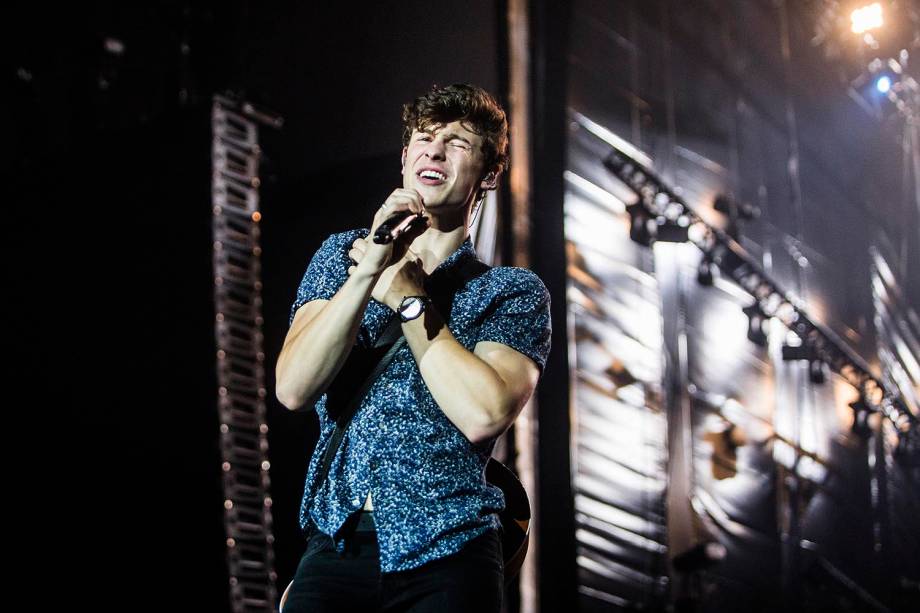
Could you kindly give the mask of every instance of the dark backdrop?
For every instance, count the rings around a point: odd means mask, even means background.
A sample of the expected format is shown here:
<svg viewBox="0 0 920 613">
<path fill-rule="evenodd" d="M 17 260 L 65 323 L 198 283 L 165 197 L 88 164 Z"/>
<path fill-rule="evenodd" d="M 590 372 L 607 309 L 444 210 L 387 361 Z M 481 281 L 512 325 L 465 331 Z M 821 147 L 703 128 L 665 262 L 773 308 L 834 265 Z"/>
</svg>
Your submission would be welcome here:
<svg viewBox="0 0 920 613">
<path fill-rule="evenodd" d="M 283 130 L 263 132 L 262 244 L 272 491 L 279 583 L 282 589 L 302 552 L 296 527 L 306 461 L 316 437 L 314 415 L 288 412 L 274 398 L 273 367 L 286 330 L 290 303 L 311 254 L 329 233 L 369 223 L 374 208 L 399 184 L 400 106 L 435 83 L 472 82 L 500 91 L 500 2 L 370 3 L 327 7 L 289 2 L 267 8 L 252 2 L 226 3 L 159 2 L 136 8 L 109 1 L 62 9 L 44 2 L 16 8 L 10 18 L 4 78 L 12 93 L 13 203 L 9 210 L 15 356 L 11 392 L 21 390 L 22 402 L 11 404 L 10 431 L 17 433 L 13 492 L 18 492 L 18 567 L 43 581 L 42 599 L 99 603 L 99 609 L 115 608 L 123 599 L 149 610 L 223 610 L 228 607 L 218 449 L 210 208 L 210 99 L 214 92 L 231 90 L 285 117 Z M 121 41 L 123 53 L 106 52 L 106 39 Z"/>
</svg>

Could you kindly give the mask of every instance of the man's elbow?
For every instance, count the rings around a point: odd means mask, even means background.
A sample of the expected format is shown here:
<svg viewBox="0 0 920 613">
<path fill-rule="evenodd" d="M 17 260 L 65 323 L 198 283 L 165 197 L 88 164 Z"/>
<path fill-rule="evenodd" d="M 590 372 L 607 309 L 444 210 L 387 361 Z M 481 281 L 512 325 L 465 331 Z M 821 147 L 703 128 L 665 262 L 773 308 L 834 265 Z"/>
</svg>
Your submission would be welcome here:
<svg viewBox="0 0 920 613">
<path fill-rule="evenodd" d="M 291 411 L 298 409 L 303 403 L 293 396 L 288 394 L 277 388 L 276 389 L 276 397 L 280 404 Z"/>
<path fill-rule="evenodd" d="M 490 430 L 483 429 L 483 430 L 468 431 L 466 434 L 466 438 L 470 441 L 471 444 L 479 446 L 483 445 L 499 436 L 504 430 L 500 431 Z"/>
<path fill-rule="evenodd" d="M 318 388 L 309 386 L 299 389 L 290 389 L 279 380 L 276 384 L 275 395 L 280 404 L 289 410 L 295 411 L 306 406 L 312 408 L 322 393 Z"/>
<path fill-rule="evenodd" d="M 291 389 L 286 379 L 276 374 L 275 396 L 280 403 L 286 408 L 293 411 L 299 409 L 304 405 L 306 398 L 302 393 L 297 393 L 297 390 Z"/>
<path fill-rule="evenodd" d="M 299 409 L 305 402 L 308 396 L 304 396 L 303 381 L 296 381 L 286 367 L 280 356 L 275 369 L 275 395 L 280 404 L 289 410 L 293 411 Z"/>
<path fill-rule="evenodd" d="M 284 377 L 282 375 L 281 361 L 280 358 L 275 368 L 275 396 L 279 403 L 286 408 L 291 409 L 291 405 L 293 402 L 291 395 L 286 386 Z"/>
<path fill-rule="evenodd" d="M 475 445 L 481 445 L 487 443 L 492 440 L 497 438 L 509 428 L 512 422 L 507 421 L 493 423 L 487 426 L 471 428 L 468 428 L 465 434 L 468 440 Z"/>
<path fill-rule="evenodd" d="M 476 445 L 483 444 L 498 437 L 506 431 L 511 425 L 519 412 L 520 408 L 515 405 L 505 406 L 493 411 L 484 411 L 483 418 L 474 423 L 469 425 L 464 433 L 470 442 Z"/>
</svg>

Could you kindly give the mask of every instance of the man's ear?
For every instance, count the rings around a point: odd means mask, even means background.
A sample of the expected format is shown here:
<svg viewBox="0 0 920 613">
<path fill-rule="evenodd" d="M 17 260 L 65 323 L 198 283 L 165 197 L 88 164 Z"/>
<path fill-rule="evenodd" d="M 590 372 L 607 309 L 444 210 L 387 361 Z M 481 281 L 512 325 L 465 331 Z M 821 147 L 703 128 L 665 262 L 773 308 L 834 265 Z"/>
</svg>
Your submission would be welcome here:
<svg viewBox="0 0 920 613">
<path fill-rule="evenodd" d="M 495 170 L 491 170 L 482 178 L 480 185 L 480 189 L 487 190 L 492 190 L 496 189 L 500 173 Z"/>
<path fill-rule="evenodd" d="M 405 166 L 407 155 L 407 147 L 403 147 L 401 155 L 401 174 L 404 174 Z"/>
</svg>

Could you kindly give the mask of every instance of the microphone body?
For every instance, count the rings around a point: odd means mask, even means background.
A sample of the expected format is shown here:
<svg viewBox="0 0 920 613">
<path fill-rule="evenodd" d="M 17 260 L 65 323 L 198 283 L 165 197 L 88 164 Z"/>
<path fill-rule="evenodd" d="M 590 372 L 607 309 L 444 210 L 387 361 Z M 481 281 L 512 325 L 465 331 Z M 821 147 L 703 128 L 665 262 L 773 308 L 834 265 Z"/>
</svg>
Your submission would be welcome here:
<svg viewBox="0 0 920 613">
<path fill-rule="evenodd" d="M 396 213 L 382 223 L 377 229 L 373 237 L 373 241 L 378 244 L 387 244 L 393 241 L 412 227 L 417 223 L 424 223 L 425 217 L 407 210 Z"/>
</svg>

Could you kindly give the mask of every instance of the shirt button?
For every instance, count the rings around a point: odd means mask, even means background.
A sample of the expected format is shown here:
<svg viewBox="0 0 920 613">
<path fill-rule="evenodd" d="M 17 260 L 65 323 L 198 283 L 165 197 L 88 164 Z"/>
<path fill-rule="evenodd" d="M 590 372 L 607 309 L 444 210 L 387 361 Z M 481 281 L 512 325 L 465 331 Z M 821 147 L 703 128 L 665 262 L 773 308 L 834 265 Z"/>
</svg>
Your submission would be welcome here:
<svg viewBox="0 0 920 613">
<path fill-rule="evenodd" d="M 360 505 L 361 503 L 361 502 L 360 498 L 356 498 L 353 500 L 353 504 L 356 506 Z"/>
</svg>

